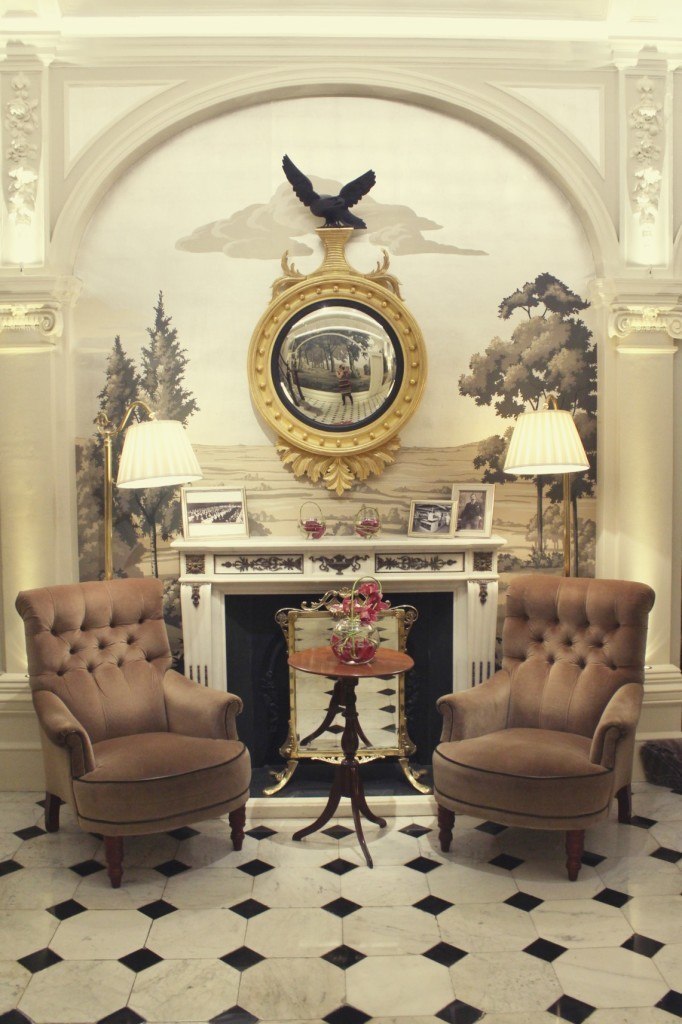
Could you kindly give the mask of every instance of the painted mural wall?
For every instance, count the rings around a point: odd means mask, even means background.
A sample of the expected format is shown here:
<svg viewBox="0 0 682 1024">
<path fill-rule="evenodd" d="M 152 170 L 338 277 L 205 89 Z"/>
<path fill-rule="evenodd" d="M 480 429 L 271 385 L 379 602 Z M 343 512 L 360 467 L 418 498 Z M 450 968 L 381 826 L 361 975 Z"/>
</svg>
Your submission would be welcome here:
<svg viewBox="0 0 682 1024">
<path fill-rule="evenodd" d="M 350 533 L 357 510 L 368 502 L 379 510 L 385 532 L 405 534 L 411 500 L 450 497 L 454 483 L 481 481 L 495 483 L 493 532 L 507 538 L 502 570 L 511 573 L 529 567 L 561 572 L 560 486 L 550 479 L 516 479 L 501 472 L 506 445 L 515 417 L 525 408 L 542 407 L 551 392 L 573 413 L 594 467 L 576 482 L 580 575 L 594 572 L 596 409 L 596 349 L 586 300 L 594 266 L 587 240 L 565 197 L 529 160 L 479 127 L 438 113 L 391 101 L 358 97 L 297 98 L 254 106 L 195 125 L 165 142 L 125 174 L 98 208 L 83 239 L 74 273 L 84 282 L 75 322 L 78 493 L 81 578 L 101 575 L 101 445 L 92 423 L 102 409 L 116 422 L 132 397 L 145 398 L 160 414 L 183 420 L 204 472 L 202 484 L 245 487 L 251 535 L 295 533 L 302 501 L 318 501 L 331 533 Z M 250 402 L 246 365 L 252 331 L 267 304 L 285 250 L 303 274 L 320 266 L 322 252 L 314 229 L 323 223 L 297 200 L 280 167 L 286 152 L 321 192 L 337 193 L 342 184 L 373 168 L 378 182 L 355 209 L 368 226 L 355 232 L 345 254 L 359 272 L 371 271 L 386 249 L 406 302 L 423 331 L 429 364 L 425 397 L 404 431 L 395 465 L 340 498 L 295 478 L 282 465 Z M 115 571 L 126 574 L 157 572 L 172 581 L 179 563 L 167 544 L 182 529 L 178 492 L 116 492 Z M 538 483 L 543 511 L 538 532 Z"/>
</svg>

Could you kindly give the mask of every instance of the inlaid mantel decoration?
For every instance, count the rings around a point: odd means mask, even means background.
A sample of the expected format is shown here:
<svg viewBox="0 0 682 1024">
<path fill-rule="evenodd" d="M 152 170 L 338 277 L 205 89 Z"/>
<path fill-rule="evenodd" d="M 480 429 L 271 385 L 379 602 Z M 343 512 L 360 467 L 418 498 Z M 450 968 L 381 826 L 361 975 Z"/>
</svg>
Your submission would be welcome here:
<svg viewBox="0 0 682 1024">
<path fill-rule="evenodd" d="M 567 200 L 542 171 L 502 139 L 451 115 L 385 99 L 356 96 L 296 97 L 251 105 L 190 126 L 135 162 L 107 191 L 82 239 L 73 271 L 83 283 L 73 322 L 79 544 L 83 578 L 97 576 L 101 512 L 94 484 L 101 479 L 93 422 L 101 407 L 112 417 L 133 398 L 153 392 L 185 425 L 203 471 L 202 487 L 245 489 L 249 536 L 299 537 L 300 508 L 306 500 L 319 503 L 328 537 L 354 535 L 356 518 L 364 505 L 377 510 L 383 539 L 407 534 L 411 503 L 451 503 L 454 485 L 494 484 L 493 533 L 507 539 L 499 564 L 506 573 L 532 568 L 561 573 L 561 492 L 557 481 L 503 475 L 505 445 L 518 413 L 554 392 L 573 413 L 594 468 L 572 480 L 578 512 L 579 573 L 594 572 L 596 411 L 596 353 L 587 290 L 596 268 L 582 226 Z M 429 368 L 420 403 L 399 427 L 400 445 L 380 475 L 357 476 L 342 495 L 288 469 L 273 447 L 280 432 L 264 420 L 251 395 L 248 372 L 250 339 L 272 295 L 272 281 L 287 278 L 279 297 L 283 307 L 311 289 L 325 252 L 316 228 L 324 222 L 298 199 L 281 168 L 284 152 L 308 176 L 317 195 L 338 196 L 344 186 L 372 169 L 377 181 L 350 210 L 368 226 L 351 230 L 343 252 L 361 290 L 386 258 L 422 335 Z M 179 564 L 169 542 L 182 531 L 178 491 L 160 508 L 126 506 L 137 492 L 117 493 L 115 569 L 123 574 L 159 574 L 167 580 L 171 605 Z M 309 364 L 279 378 L 277 397 L 297 432 L 308 428 L 293 415 L 305 378 L 319 370 L 311 351 Z M 388 290 L 372 279 L 365 287 L 397 310 Z M 353 429 L 327 434 L 334 449 L 357 436 Z M 349 413 L 338 381 L 335 402 Z"/>
</svg>

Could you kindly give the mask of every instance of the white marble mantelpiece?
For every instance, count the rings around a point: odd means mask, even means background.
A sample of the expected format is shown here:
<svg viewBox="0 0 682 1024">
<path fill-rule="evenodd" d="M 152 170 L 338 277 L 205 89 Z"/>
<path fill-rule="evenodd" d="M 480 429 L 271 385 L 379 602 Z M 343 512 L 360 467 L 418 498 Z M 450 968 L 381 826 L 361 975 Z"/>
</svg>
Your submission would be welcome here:
<svg viewBox="0 0 682 1024">
<path fill-rule="evenodd" d="M 405 592 L 451 592 L 453 596 L 453 658 L 452 689 L 463 690 L 487 678 L 494 669 L 498 592 L 497 555 L 505 540 L 498 536 L 479 538 L 378 537 L 367 540 L 349 536 L 323 538 L 316 541 L 305 538 L 239 538 L 220 540 L 206 538 L 174 541 L 172 546 L 181 553 L 181 600 L 186 673 L 196 680 L 215 689 L 228 688 L 224 599 L 226 594 L 267 593 L 317 593 L 350 587 L 359 576 L 372 575 L 379 579 L 387 599 Z"/>
</svg>

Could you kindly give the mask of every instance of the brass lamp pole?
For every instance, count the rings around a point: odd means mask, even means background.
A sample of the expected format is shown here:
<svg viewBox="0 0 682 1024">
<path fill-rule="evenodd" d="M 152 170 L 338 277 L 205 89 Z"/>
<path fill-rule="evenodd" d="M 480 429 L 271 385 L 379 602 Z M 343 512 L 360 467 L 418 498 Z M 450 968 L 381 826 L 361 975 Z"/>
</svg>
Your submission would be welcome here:
<svg viewBox="0 0 682 1024">
<path fill-rule="evenodd" d="M 589 462 L 573 419 L 569 411 L 559 409 L 556 398 L 550 395 L 545 409 L 521 414 L 516 423 L 510 442 L 503 471 L 517 475 L 563 475 L 563 506 L 564 536 L 563 540 L 564 576 L 571 576 L 570 561 L 570 473 L 583 471 L 589 468 Z"/>
<path fill-rule="evenodd" d="M 119 424 L 114 424 L 102 410 L 94 422 L 104 442 L 104 580 L 113 580 L 113 442 L 127 427 L 133 413 L 140 408 L 149 417 L 148 421 L 132 424 L 127 432 L 118 472 L 118 487 L 133 488 L 167 487 L 201 479 L 201 469 L 180 420 L 159 420 L 144 401 L 135 400 L 126 409 Z"/>
</svg>

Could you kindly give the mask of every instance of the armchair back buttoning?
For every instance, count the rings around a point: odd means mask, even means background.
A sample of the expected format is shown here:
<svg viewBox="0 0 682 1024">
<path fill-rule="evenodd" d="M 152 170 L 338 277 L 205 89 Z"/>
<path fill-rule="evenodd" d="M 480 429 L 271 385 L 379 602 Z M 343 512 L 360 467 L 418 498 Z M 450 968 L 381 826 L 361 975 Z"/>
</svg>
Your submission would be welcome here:
<svg viewBox="0 0 682 1024">
<path fill-rule="evenodd" d="M 235 718 L 243 706 L 237 696 L 203 688 L 171 669 L 171 655 L 162 611 L 163 583 L 156 579 L 125 579 L 55 586 L 19 593 L 15 606 L 24 620 L 31 692 L 40 727 L 46 782 L 45 822 L 48 833 L 59 829 L 59 807 L 64 801 L 72 807 L 81 828 L 103 836 L 111 886 L 119 887 L 122 875 L 123 836 L 164 832 L 196 821 L 228 815 L 235 849 L 241 849 L 251 772 L 249 754 L 237 737 Z"/>
<path fill-rule="evenodd" d="M 644 584 L 625 581 L 529 575 L 516 578 L 508 588 L 502 643 L 502 668 L 477 688 L 441 697 L 437 705 L 444 719 L 441 740 L 433 755 L 434 791 L 438 805 L 441 849 L 449 850 L 456 811 L 508 825 L 539 829 L 565 830 L 568 878 L 575 880 L 579 872 L 586 828 L 608 816 L 614 796 L 618 802 L 618 821 L 631 820 L 631 777 L 636 728 L 642 705 L 648 616 L 654 602 L 654 591 Z"/>
</svg>

